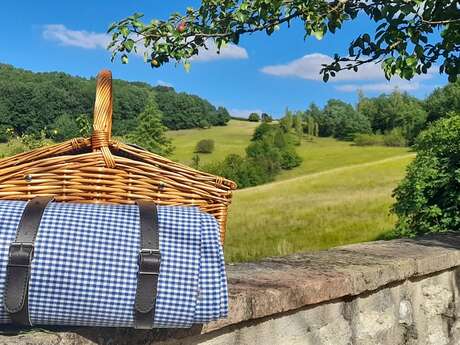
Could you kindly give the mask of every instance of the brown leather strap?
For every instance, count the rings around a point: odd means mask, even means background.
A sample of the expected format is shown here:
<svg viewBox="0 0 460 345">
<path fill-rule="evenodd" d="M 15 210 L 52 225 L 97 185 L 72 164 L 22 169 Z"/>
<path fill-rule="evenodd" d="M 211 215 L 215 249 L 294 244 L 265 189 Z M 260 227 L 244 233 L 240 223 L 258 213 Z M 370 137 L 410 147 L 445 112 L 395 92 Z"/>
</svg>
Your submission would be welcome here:
<svg viewBox="0 0 460 345">
<path fill-rule="evenodd" d="M 13 323 L 25 326 L 31 326 L 31 324 L 28 307 L 28 295 L 31 265 L 34 253 L 34 244 L 42 216 L 47 205 L 54 198 L 50 197 L 36 197 L 28 202 L 24 209 L 17 231 L 16 239 L 10 246 L 8 260 L 4 300 L 5 309 L 8 313 Z"/>
<path fill-rule="evenodd" d="M 152 329 L 154 321 L 158 279 L 160 271 L 160 258 L 159 231 L 157 209 L 154 203 L 150 201 L 138 200 L 136 202 L 139 208 L 140 220 L 140 242 L 139 263 L 138 282 L 136 294 L 134 310 L 135 328 L 142 329 Z"/>
</svg>

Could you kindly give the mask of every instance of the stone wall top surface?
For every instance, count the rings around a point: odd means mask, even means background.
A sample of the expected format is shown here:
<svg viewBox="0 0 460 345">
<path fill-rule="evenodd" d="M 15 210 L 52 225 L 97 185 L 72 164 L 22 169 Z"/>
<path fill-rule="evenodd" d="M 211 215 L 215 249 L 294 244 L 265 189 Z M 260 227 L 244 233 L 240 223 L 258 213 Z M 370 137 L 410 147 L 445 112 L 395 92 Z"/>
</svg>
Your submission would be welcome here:
<svg viewBox="0 0 460 345">
<path fill-rule="evenodd" d="M 249 320 L 257 319 L 282 313 L 328 301 L 354 296 L 411 278 L 423 276 L 460 266 L 460 236 L 451 233 L 414 240 L 405 239 L 389 241 L 382 241 L 344 246 L 321 252 L 296 254 L 288 256 L 268 258 L 255 263 L 246 263 L 227 266 L 229 285 L 230 314 L 228 318 L 189 330 L 173 331 L 136 332 L 132 330 L 107 330 L 86 328 L 75 330 L 60 330 L 52 336 L 60 335 L 57 339 L 83 338 L 96 342 L 101 338 L 119 336 L 117 344 L 130 343 L 148 343 L 147 338 L 163 339 L 182 337 L 194 334 L 206 333 Z M 41 337 L 40 331 L 12 337 L 0 337 L 0 344 L 14 344 L 22 337 Z M 40 342 L 32 342 L 30 338 L 27 343 L 40 345 Z"/>
</svg>

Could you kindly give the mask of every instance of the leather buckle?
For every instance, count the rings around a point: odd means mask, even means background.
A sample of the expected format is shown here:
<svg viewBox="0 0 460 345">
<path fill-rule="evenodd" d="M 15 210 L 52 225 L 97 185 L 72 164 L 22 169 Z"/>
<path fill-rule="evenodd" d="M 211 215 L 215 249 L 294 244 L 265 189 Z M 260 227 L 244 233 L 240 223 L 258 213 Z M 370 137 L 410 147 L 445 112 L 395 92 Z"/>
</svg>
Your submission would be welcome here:
<svg viewBox="0 0 460 345">
<path fill-rule="evenodd" d="M 13 242 L 9 248 L 9 262 L 8 266 L 17 267 L 30 267 L 34 251 L 34 247 L 33 243 Z"/>
<path fill-rule="evenodd" d="M 141 249 L 139 252 L 138 265 L 139 263 L 139 274 L 148 275 L 159 275 L 160 271 L 160 265 L 161 261 L 160 250 L 158 249 Z"/>
</svg>

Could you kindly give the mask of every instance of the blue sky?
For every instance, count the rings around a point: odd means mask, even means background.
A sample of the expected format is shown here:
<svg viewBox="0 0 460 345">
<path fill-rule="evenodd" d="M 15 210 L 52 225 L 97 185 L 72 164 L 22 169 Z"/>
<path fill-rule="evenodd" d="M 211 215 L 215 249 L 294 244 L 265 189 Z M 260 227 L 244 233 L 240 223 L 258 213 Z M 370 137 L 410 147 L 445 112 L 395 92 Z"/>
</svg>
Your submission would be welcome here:
<svg viewBox="0 0 460 345">
<path fill-rule="evenodd" d="M 128 65 L 110 62 L 110 53 L 104 49 L 107 39 L 105 32 L 110 23 L 137 12 L 145 13 L 146 19 L 167 18 L 170 13 L 176 11 L 183 12 L 188 6 L 197 7 L 200 1 L 167 1 L 141 0 L 137 1 L 101 0 L 59 1 L 44 0 L 40 1 L 10 1 L 2 3 L 0 15 L 4 40 L 0 52 L 0 62 L 35 71 L 63 71 L 73 75 L 88 77 L 95 76 L 101 68 L 111 69 L 115 78 L 136 81 L 144 81 L 153 85 L 162 84 L 173 86 L 176 90 L 196 94 L 207 99 L 216 105 L 223 105 L 235 115 L 243 116 L 252 111 L 264 111 L 279 117 L 287 106 L 292 110 L 305 109 L 312 101 L 322 106 L 330 97 L 356 103 L 358 89 L 371 96 L 390 91 L 396 86 L 422 99 L 436 87 L 446 84 L 446 78 L 435 73 L 416 78 L 410 82 L 395 79 L 388 83 L 377 65 L 369 66 L 357 73 L 350 72 L 331 82 L 323 83 L 318 73 L 321 63 L 327 61 L 335 53 L 346 54 L 349 41 L 361 32 L 372 31 L 373 24 L 364 19 L 346 24 L 342 30 L 335 35 L 327 35 L 320 42 L 313 37 L 303 41 L 303 30 L 298 23 L 289 29 L 284 27 L 270 38 L 261 33 L 242 38 L 239 47 L 230 46 L 219 56 L 211 51 L 204 52 L 194 61 L 190 72 L 186 73 L 182 67 L 171 64 L 159 69 L 151 69 L 140 57 L 132 56 Z"/>
</svg>

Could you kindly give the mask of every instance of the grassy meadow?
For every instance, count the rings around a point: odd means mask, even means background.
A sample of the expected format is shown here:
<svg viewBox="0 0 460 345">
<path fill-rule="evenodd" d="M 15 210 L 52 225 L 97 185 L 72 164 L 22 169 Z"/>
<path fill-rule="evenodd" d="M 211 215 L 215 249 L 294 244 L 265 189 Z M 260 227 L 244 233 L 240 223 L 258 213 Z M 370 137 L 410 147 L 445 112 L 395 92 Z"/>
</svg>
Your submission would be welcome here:
<svg viewBox="0 0 460 345">
<path fill-rule="evenodd" d="M 374 240 L 391 230 L 396 218 L 388 213 L 392 203 L 391 192 L 404 175 L 405 168 L 414 156 L 408 154 L 373 162 L 320 172 L 278 182 L 237 191 L 230 208 L 225 249 L 226 258 L 231 262 L 249 261 L 268 256 L 274 256 L 303 251 L 315 251 L 345 244 Z"/>
<path fill-rule="evenodd" d="M 345 244 L 374 240 L 391 230 L 396 219 L 388 213 L 392 203 L 392 191 L 404 175 L 406 166 L 413 158 L 413 154 L 406 148 L 381 147 L 377 146 L 359 147 L 347 142 L 343 142 L 330 138 L 317 138 L 313 141 L 304 140 L 297 150 L 304 160 L 301 166 L 289 171 L 283 171 L 274 183 L 236 191 L 230 208 L 225 250 L 226 259 L 230 262 L 250 261 L 269 256 L 283 255 L 294 252 L 319 250 Z M 243 154 L 257 124 L 232 120 L 228 126 L 202 130 L 185 130 L 170 132 L 176 150 L 172 158 L 189 165 L 196 143 L 202 139 L 214 139 L 216 147 L 212 154 L 201 154 L 201 164 L 222 159 L 229 153 Z"/>
<path fill-rule="evenodd" d="M 192 129 L 173 131 L 168 132 L 168 136 L 172 138 L 175 149 L 171 158 L 188 165 L 191 164 L 197 142 L 203 139 L 211 139 L 215 141 L 215 149 L 213 153 L 209 154 L 200 154 L 200 163 L 204 164 L 225 158 L 228 154 L 233 153 L 244 155 L 246 146 L 247 146 L 258 123 L 243 121 L 231 120 L 227 126 L 219 127 L 215 127 L 208 129 Z"/>
</svg>

